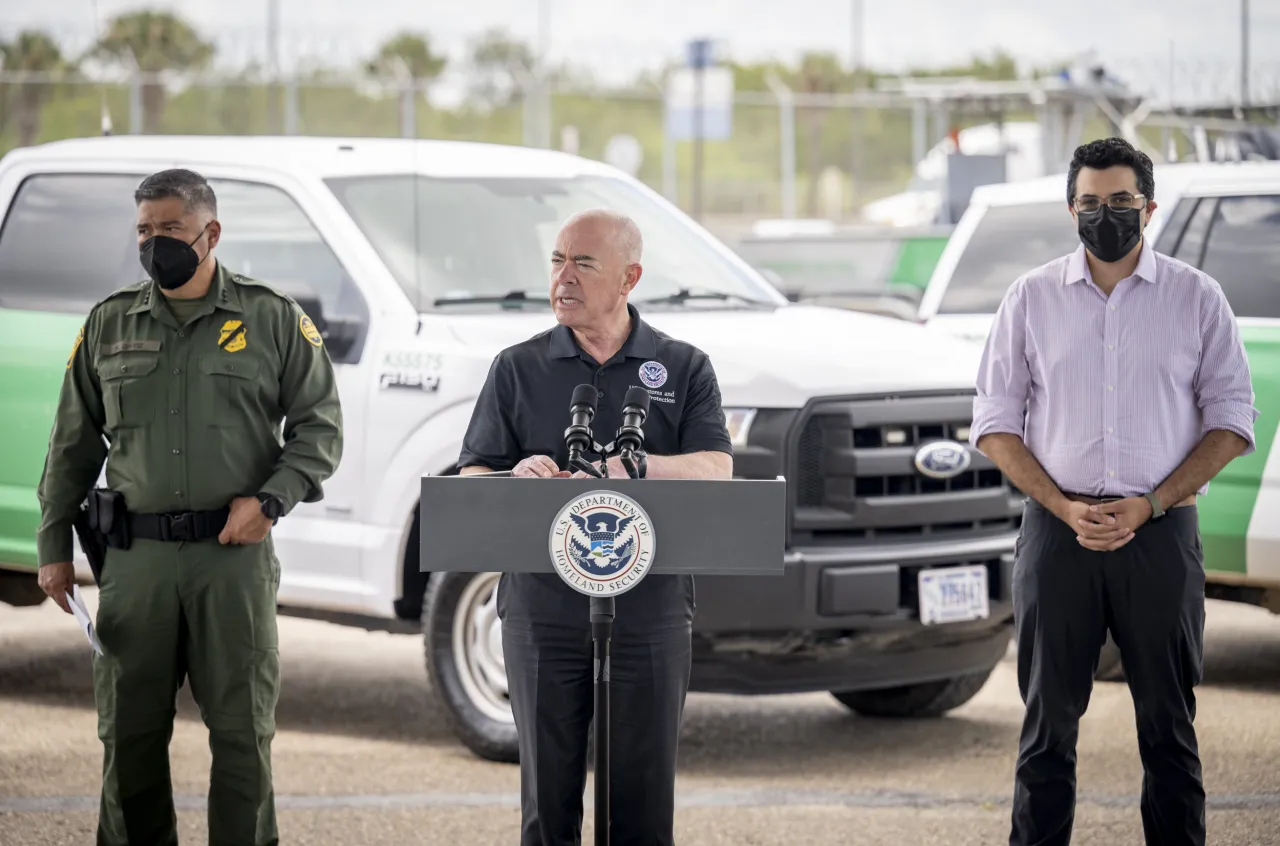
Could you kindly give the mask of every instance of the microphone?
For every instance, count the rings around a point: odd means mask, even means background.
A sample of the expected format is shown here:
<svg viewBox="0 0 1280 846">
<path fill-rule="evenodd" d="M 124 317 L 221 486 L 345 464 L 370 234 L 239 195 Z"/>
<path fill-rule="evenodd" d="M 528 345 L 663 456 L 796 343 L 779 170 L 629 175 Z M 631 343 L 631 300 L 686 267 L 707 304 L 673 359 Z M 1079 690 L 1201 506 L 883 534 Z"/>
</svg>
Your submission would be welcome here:
<svg viewBox="0 0 1280 846">
<path fill-rule="evenodd" d="M 644 436 L 641 428 L 647 417 L 650 405 L 650 395 L 643 388 L 633 387 L 626 392 L 623 402 L 622 424 L 615 437 L 615 443 L 620 452 L 621 460 L 632 478 L 640 478 L 644 476 L 647 462 L 641 456 L 638 468 L 634 453 L 642 449 Z"/>
<path fill-rule="evenodd" d="M 569 468 L 588 471 L 594 471 L 590 464 L 582 458 L 582 452 L 591 448 L 593 441 L 593 435 L 590 426 L 595 416 L 599 394 L 594 386 L 585 383 L 576 386 L 572 394 L 570 407 L 571 425 L 565 430 L 564 437 L 565 443 L 569 450 Z"/>
</svg>

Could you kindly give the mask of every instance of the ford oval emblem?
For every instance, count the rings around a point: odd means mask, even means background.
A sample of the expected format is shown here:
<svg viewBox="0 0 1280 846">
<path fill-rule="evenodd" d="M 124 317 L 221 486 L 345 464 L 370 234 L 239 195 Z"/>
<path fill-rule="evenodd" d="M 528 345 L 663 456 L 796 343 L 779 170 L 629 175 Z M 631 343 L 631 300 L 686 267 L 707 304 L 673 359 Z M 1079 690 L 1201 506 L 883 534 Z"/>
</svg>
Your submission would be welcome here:
<svg viewBox="0 0 1280 846">
<path fill-rule="evenodd" d="M 954 441 L 935 441 L 922 446 L 917 452 L 914 459 L 914 465 L 920 473 L 928 477 L 938 479 L 949 479 L 958 476 L 969 468 L 971 461 L 971 456 L 966 446 Z"/>
</svg>

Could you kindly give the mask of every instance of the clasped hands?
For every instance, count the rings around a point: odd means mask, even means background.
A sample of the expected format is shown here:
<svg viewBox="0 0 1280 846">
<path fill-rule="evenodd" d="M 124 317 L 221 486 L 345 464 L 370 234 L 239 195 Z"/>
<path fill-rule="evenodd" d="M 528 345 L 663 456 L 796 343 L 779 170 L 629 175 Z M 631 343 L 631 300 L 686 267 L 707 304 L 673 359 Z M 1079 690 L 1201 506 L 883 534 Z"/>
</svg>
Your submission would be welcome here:
<svg viewBox="0 0 1280 846">
<path fill-rule="evenodd" d="M 536 455 L 521 460 L 512 470 L 512 477 L 539 478 L 591 478 L 588 474 L 581 471 L 573 471 L 561 470 L 550 457 L 543 455 Z M 610 476 L 626 476 L 626 470 L 617 456 L 607 459 L 607 465 Z"/>
<path fill-rule="evenodd" d="M 1149 520 L 1152 514 L 1152 504 L 1144 497 L 1128 497 L 1117 501 L 1092 505 L 1074 500 L 1070 500 L 1060 516 L 1077 534 L 1077 541 L 1085 548 L 1097 551 L 1112 551 L 1120 548 L 1132 540 L 1137 529 Z"/>
</svg>

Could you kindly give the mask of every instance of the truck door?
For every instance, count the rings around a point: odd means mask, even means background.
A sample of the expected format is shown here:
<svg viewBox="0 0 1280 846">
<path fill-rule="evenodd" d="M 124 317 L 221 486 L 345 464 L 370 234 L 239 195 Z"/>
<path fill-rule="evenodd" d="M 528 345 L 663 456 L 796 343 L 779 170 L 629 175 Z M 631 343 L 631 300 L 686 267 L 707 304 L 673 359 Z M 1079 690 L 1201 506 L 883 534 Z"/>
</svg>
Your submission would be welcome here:
<svg viewBox="0 0 1280 846">
<path fill-rule="evenodd" d="M 1160 237 L 1156 249 L 1204 270 L 1220 284 L 1238 322 L 1248 358 L 1259 418 L 1255 423 L 1256 453 L 1232 461 L 1214 481 L 1199 507 L 1206 569 L 1229 577 L 1280 580 L 1280 452 L 1274 449 L 1280 410 L 1280 187 L 1251 186 L 1247 191 L 1183 198 Z"/>
</svg>

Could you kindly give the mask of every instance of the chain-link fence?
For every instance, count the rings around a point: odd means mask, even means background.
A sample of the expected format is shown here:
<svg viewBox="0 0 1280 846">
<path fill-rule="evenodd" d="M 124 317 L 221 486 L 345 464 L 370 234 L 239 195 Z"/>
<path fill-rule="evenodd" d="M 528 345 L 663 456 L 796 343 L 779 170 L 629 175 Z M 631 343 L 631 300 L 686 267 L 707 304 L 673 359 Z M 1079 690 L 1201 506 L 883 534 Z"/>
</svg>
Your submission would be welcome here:
<svg viewBox="0 0 1280 846">
<path fill-rule="evenodd" d="M 665 129 L 663 96 L 659 84 L 605 90 L 581 85 L 558 85 L 544 95 L 537 84 L 517 85 L 501 96 L 482 101 L 464 96 L 443 103 L 436 86 L 337 72 L 298 73 L 269 83 L 256 71 L 191 74 L 126 74 L 92 77 L 76 72 L 0 71 L 0 153 L 19 146 L 110 131 L 115 134 L 285 135 L 410 137 L 549 146 L 604 160 L 611 138 L 632 136 L 642 152 L 635 175 L 683 206 L 707 215 L 849 218 L 871 201 L 918 187 L 916 167 L 927 152 L 950 133 L 985 123 L 1035 123 L 1045 118 L 1034 97 L 944 103 L 868 91 L 821 94 L 739 90 L 734 95 L 731 136 L 703 142 L 700 179 L 696 188 L 693 143 L 671 140 Z M 1147 79 L 1137 93 L 1163 102 L 1184 89 L 1161 89 L 1157 82 L 1180 77 L 1152 61 L 1110 71 L 1121 78 Z M 1254 100 L 1280 100 L 1280 63 L 1255 65 L 1249 88 Z M 1073 125 L 1074 136 L 1084 140 L 1117 131 L 1113 114 L 1088 106 Z M 1155 147 L 1171 143 L 1168 131 L 1143 131 Z M 1211 89 L 1202 73 L 1196 93 Z M 1186 150 L 1190 142 L 1175 137 L 1171 141 Z"/>
</svg>

